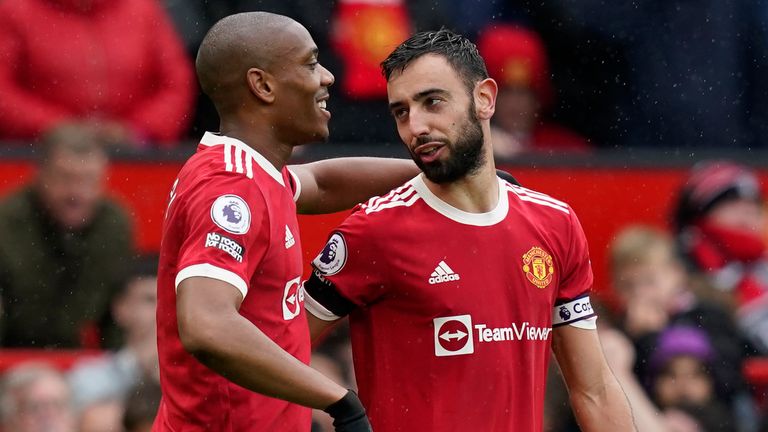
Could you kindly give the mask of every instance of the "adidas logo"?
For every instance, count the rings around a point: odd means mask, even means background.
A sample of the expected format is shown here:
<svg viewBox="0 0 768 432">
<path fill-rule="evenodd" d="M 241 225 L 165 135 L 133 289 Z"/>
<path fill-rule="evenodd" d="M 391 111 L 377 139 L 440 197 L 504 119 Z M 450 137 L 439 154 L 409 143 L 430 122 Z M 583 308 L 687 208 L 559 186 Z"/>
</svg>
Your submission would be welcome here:
<svg viewBox="0 0 768 432">
<path fill-rule="evenodd" d="M 440 262 L 430 276 L 431 276 L 428 281 L 431 284 L 436 284 L 445 282 L 452 281 L 460 280 L 460 276 L 451 269 L 444 261 L 440 261 Z"/>
<path fill-rule="evenodd" d="M 286 224 L 285 229 L 285 248 L 287 249 L 291 247 L 295 244 L 295 239 L 288 227 Z"/>
</svg>

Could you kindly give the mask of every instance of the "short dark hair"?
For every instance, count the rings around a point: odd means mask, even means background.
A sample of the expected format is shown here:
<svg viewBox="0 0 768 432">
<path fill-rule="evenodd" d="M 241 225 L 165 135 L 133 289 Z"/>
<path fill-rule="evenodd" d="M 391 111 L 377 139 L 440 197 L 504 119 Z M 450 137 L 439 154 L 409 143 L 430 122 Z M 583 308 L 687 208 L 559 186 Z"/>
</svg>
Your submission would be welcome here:
<svg viewBox="0 0 768 432">
<path fill-rule="evenodd" d="M 77 122 L 66 122 L 52 127 L 44 132 L 36 149 L 38 166 L 46 166 L 57 152 L 62 152 L 73 153 L 79 156 L 83 156 L 97 154 L 107 157 L 106 142 L 104 137 L 95 125 Z"/>
<path fill-rule="evenodd" d="M 459 75 L 469 90 L 473 89 L 475 84 L 479 81 L 489 77 L 484 60 L 480 55 L 476 45 L 466 38 L 442 27 L 440 30 L 420 32 L 415 34 L 397 47 L 381 64 L 382 72 L 388 82 L 393 72 L 401 72 L 413 61 L 426 54 L 436 54 L 444 57 Z"/>
</svg>

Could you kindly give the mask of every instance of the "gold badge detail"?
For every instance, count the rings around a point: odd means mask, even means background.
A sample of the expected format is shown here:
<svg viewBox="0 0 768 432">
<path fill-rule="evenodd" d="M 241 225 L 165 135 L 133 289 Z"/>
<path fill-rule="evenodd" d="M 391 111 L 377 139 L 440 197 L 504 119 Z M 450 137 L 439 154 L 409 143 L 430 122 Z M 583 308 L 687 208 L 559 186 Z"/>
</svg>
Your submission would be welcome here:
<svg viewBox="0 0 768 432">
<path fill-rule="evenodd" d="M 552 257 L 540 247 L 536 246 L 523 255 L 523 269 L 526 275 L 527 279 L 537 287 L 544 290 L 552 281 L 554 272 L 553 261 Z"/>
</svg>

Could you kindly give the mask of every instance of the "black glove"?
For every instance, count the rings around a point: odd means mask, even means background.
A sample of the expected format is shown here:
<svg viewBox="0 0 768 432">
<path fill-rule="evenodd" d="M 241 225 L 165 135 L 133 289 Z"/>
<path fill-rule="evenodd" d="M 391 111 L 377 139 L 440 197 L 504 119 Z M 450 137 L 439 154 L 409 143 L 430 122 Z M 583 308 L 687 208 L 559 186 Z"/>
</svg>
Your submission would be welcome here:
<svg viewBox="0 0 768 432">
<path fill-rule="evenodd" d="M 372 428 L 367 417 L 363 406 L 356 393 L 350 390 L 346 394 L 343 398 L 327 407 L 324 411 L 330 415 L 334 420 L 333 425 L 336 432 L 372 432 Z"/>
</svg>

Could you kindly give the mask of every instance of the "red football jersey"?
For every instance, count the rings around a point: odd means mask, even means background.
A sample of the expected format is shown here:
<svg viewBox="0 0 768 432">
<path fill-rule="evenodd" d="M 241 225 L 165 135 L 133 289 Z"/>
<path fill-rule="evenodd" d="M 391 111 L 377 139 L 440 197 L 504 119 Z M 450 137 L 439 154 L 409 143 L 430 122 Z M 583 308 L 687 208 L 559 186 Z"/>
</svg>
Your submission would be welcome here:
<svg viewBox="0 0 768 432">
<path fill-rule="evenodd" d="M 450 206 L 432 194 L 420 176 L 385 196 L 374 198 L 359 207 L 337 229 L 313 264 L 315 271 L 306 285 L 306 309 L 321 319 L 332 320 L 350 312 L 351 335 L 358 388 L 376 432 L 440 431 L 529 432 L 542 430 L 543 401 L 553 325 L 571 324 L 594 329 L 594 316 L 588 297 L 592 276 L 585 236 L 573 210 L 566 203 L 499 179 L 499 199 L 497 207 L 488 213 L 472 214 Z"/>
<path fill-rule="evenodd" d="M 184 350 L 179 339 L 176 308 L 176 288 L 183 279 L 196 276 L 218 279 L 229 283 L 241 291 L 244 297 L 239 312 L 286 351 L 305 363 L 309 362 L 310 348 L 308 328 L 303 311 L 303 291 L 300 285 L 302 265 L 294 195 L 298 196 L 298 182 L 287 169 L 279 171 L 261 155 L 240 141 L 232 138 L 206 133 L 197 150 L 181 170 L 172 190 L 164 223 L 160 257 L 157 318 L 160 371 L 163 397 L 153 431 L 230 431 L 274 431 L 307 432 L 310 428 L 311 409 L 260 395 L 234 384 L 205 366 Z"/>
</svg>

